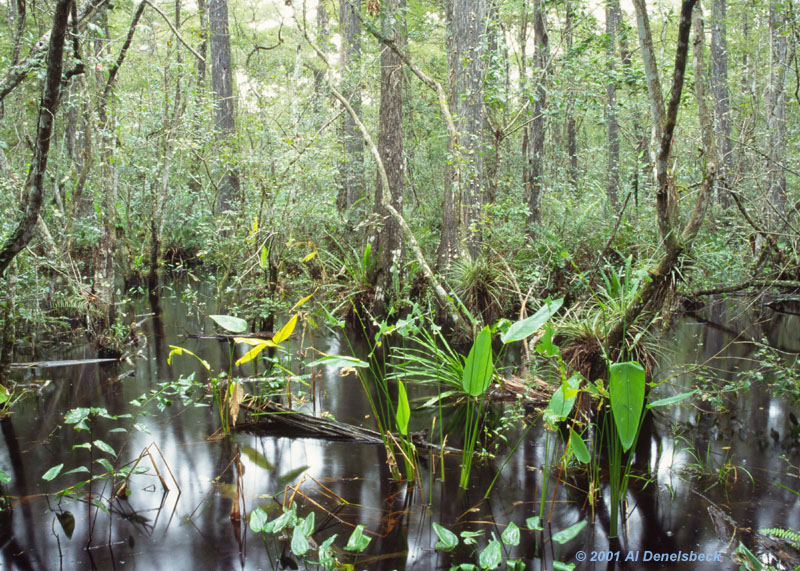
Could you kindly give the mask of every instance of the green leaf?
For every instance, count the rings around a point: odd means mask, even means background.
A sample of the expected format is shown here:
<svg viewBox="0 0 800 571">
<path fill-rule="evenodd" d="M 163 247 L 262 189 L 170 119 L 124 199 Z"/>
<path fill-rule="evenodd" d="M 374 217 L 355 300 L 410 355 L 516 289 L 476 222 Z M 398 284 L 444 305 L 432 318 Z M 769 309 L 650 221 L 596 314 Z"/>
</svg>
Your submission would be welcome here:
<svg viewBox="0 0 800 571">
<path fill-rule="evenodd" d="M 5 403 L 9 400 L 11 395 L 9 391 L 5 386 L 1 385 L 0 386 L 0 404 L 4 404 Z"/>
<path fill-rule="evenodd" d="M 106 472 L 110 474 L 114 472 L 113 467 L 109 461 L 105 458 L 100 458 L 94 461 L 98 463 L 106 470 Z"/>
<path fill-rule="evenodd" d="M 227 315 L 209 315 L 210 318 L 223 328 L 233 333 L 240 333 L 246 331 L 248 326 L 247 322 L 243 319 Z"/>
<path fill-rule="evenodd" d="M 356 527 L 350 536 L 346 545 L 344 548 L 347 551 L 353 551 L 360 553 L 364 551 L 372 539 L 364 535 L 365 525 L 361 524 L 356 526 Z"/>
<path fill-rule="evenodd" d="M 268 520 L 268 515 L 265 510 L 260 507 L 256 507 L 250 514 L 249 525 L 252 531 L 259 533 L 263 531 L 266 524 Z"/>
<path fill-rule="evenodd" d="M 562 545 L 574 539 L 587 524 L 588 522 L 584 520 L 573 525 L 568 528 L 557 533 L 552 536 L 552 540 Z"/>
<path fill-rule="evenodd" d="M 101 440 L 93 441 L 94 446 L 102 451 L 107 453 L 113 456 L 116 456 L 116 451 L 108 444 Z"/>
<path fill-rule="evenodd" d="M 210 371 L 211 369 L 210 364 L 206 361 L 194 353 L 186 349 L 176 346 L 170 345 L 171 352 L 168 354 L 167 361 L 168 365 L 171 365 L 172 356 L 176 354 L 181 355 L 185 353 L 193 357 L 199 361 L 203 365 L 206 370 Z"/>
<path fill-rule="evenodd" d="M 526 567 L 524 561 L 520 560 L 506 560 L 506 569 L 509 571 L 525 571 Z"/>
<path fill-rule="evenodd" d="M 76 408 L 71 410 L 66 413 L 64 418 L 64 422 L 68 424 L 76 424 L 81 423 L 89 417 L 90 413 L 90 409 L 86 408 Z"/>
<path fill-rule="evenodd" d="M 570 430 L 569 445 L 578 461 L 583 464 L 586 464 L 590 462 L 591 456 L 587 447 L 581 436 L 576 433 L 571 427 Z"/>
<path fill-rule="evenodd" d="M 477 543 L 475 538 L 483 536 L 484 531 L 462 531 L 459 535 L 464 541 L 465 545 L 473 545 Z"/>
<path fill-rule="evenodd" d="M 310 512 L 307 517 L 300 521 L 300 523 L 297 528 L 301 531 L 304 535 L 309 536 L 314 532 L 315 522 L 315 516 L 314 512 Z"/>
<path fill-rule="evenodd" d="M 580 384 L 581 375 L 577 374 L 571 377 L 560 386 L 553 394 L 547 408 L 544 413 L 544 419 L 547 424 L 553 425 L 564 420 L 568 417 L 572 410 L 577 397 L 578 388 Z"/>
<path fill-rule="evenodd" d="M 535 349 L 536 352 L 546 357 L 557 357 L 560 353 L 560 348 L 554 344 L 552 340 L 555 330 L 551 323 L 550 324 L 545 325 L 545 331 Z"/>
<path fill-rule="evenodd" d="M 493 538 L 486 547 L 482 551 L 479 556 L 479 564 L 482 569 L 494 569 L 499 566 L 502 561 L 502 550 L 500 542 L 494 536 Z"/>
<path fill-rule="evenodd" d="M 240 451 L 254 464 L 260 468 L 269 471 L 275 470 L 275 466 L 269 462 L 264 454 L 251 447 L 244 445 L 240 446 Z"/>
<path fill-rule="evenodd" d="M 614 420 L 623 450 L 628 451 L 632 446 L 638 432 L 640 420 L 644 404 L 645 380 L 645 372 L 642 366 L 636 362 L 630 362 L 616 363 L 610 366 L 609 393 Z"/>
<path fill-rule="evenodd" d="M 541 516 L 532 516 L 534 517 L 527 518 L 525 522 L 527 528 L 533 531 L 541 531 L 544 529 L 541 523 Z"/>
<path fill-rule="evenodd" d="M 297 522 L 296 509 L 296 505 L 293 503 L 292 509 L 284 511 L 284 513 L 272 522 L 271 532 L 277 533 L 288 527 L 294 527 L 296 520 Z"/>
<path fill-rule="evenodd" d="M 466 393 L 472 396 L 478 396 L 482 394 L 490 384 L 493 370 L 492 358 L 491 335 L 488 325 L 480 332 L 471 349 L 464 366 L 464 370 L 462 378 L 462 387 Z"/>
<path fill-rule="evenodd" d="M 80 466 L 63 473 L 64 476 L 75 473 L 89 473 L 90 471 L 88 467 L 84 466 Z"/>
<path fill-rule="evenodd" d="M 309 367 L 323 365 L 340 368 L 349 367 L 369 367 L 369 363 L 363 361 L 354 357 L 337 355 L 329 355 L 316 360 L 308 364 Z"/>
<path fill-rule="evenodd" d="M 659 407 L 668 406 L 682 401 L 694 395 L 698 390 L 696 389 L 691 391 L 671 396 L 666 398 L 660 399 L 646 405 L 648 409 Z"/>
<path fill-rule="evenodd" d="M 0 470 L 0 483 L 4 484 L 8 484 L 11 480 L 11 478 L 6 472 L 1 469 Z"/>
<path fill-rule="evenodd" d="M 68 511 L 60 512 L 55 514 L 59 522 L 67 537 L 68 537 L 70 540 L 74 532 L 75 526 L 75 519 L 72 513 Z"/>
<path fill-rule="evenodd" d="M 331 547 L 338 534 L 334 534 L 324 541 L 320 546 L 318 551 L 319 561 L 323 569 L 332 569 L 336 562 L 335 555 Z"/>
<path fill-rule="evenodd" d="M 512 324 L 505 332 L 501 334 L 501 340 L 504 344 L 525 339 L 538 330 L 551 318 L 564 302 L 563 298 L 552 301 L 545 299 L 545 304 L 533 315 L 525 319 Z"/>
<path fill-rule="evenodd" d="M 735 551 L 736 560 L 746 566 L 746 568 L 752 571 L 761 571 L 764 569 L 763 565 L 756 555 L 751 552 L 741 541 Z"/>
<path fill-rule="evenodd" d="M 262 246 L 260 253 L 259 265 L 261 269 L 266 269 L 268 265 L 268 251 L 266 246 Z"/>
<path fill-rule="evenodd" d="M 576 568 L 574 563 L 565 563 L 557 561 L 553 561 L 553 571 L 572 571 Z"/>
<path fill-rule="evenodd" d="M 508 546 L 515 546 L 519 544 L 520 540 L 520 531 L 518 526 L 514 522 L 510 522 L 506 528 L 501 535 L 502 543 Z"/>
<path fill-rule="evenodd" d="M 42 479 L 49 482 L 58 476 L 62 469 L 64 465 L 63 463 L 52 467 L 48 470 L 45 473 L 42 477 Z"/>
<path fill-rule="evenodd" d="M 398 381 L 398 402 L 396 414 L 396 422 L 398 430 L 400 433 L 406 436 L 408 435 L 408 426 L 410 418 L 410 408 L 406 391 L 402 381 Z"/>
<path fill-rule="evenodd" d="M 291 544 L 291 549 L 294 554 L 299 557 L 303 555 L 307 552 L 310 547 L 307 536 L 305 534 L 301 533 L 299 528 L 295 528 L 292 535 Z"/>
<path fill-rule="evenodd" d="M 439 551 L 452 551 L 457 545 L 459 540 L 455 533 L 454 533 L 435 522 L 432 523 L 433 528 L 439 539 L 434 548 Z"/>
</svg>

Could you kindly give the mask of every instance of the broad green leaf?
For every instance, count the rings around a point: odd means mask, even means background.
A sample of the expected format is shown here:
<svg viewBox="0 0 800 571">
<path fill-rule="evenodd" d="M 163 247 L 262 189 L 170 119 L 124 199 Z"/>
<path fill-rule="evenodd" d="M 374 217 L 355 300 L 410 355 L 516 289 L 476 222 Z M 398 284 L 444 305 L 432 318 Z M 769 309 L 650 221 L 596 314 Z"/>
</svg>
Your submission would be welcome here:
<svg viewBox="0 0 800 571">
<path fill-rule="evenodd" d="M 262 532 L 268 520 L 268 515 L 265 510 L 260 507 L 256 507 L 250 514 L 249 523 L 251 530 L 257 533 Z"/>
<path fill-rule="evenodd" d="M 533 315 L 525 319 L 513 323 L 505 332 L 501 334 L 501 340 L 504 344 L 525 339 L 538 330 L 555 314 L 564 302 L 563 298 L 552 301 L 546 299 L 543 306 Z"/>
<path fill-rule="evenodd" d="M 223 328 L 233 333 L 240 333 L 246 331 L 248 325 L 246 320 L 237 317 L 226 315 L 209 315 L 210 318 Z"/>
<path fill-rule="evenodd" d="M 645 380 L 645 371 L 639 363 L 632 361 L 612 364 L 610 368 L 609 389 L 610 400 L 615 424 L 624 451 L 628 451 L 632 446 L 638 432 L 640 420 L 644 404 Z"/>
<path fill-rule="evenodd" d="M 482 569 L 494 569 L 499 566 L 502 561 L 502 550 L 500 542 L 494 536 L 493 538 L 486 547 L 482 551 L 479 556 L 479 564 Z"/>
<path fill-rule="evenodd" d="M 690 391 L 675 395 L 661 399 L 655 401 L 646 405 L 648 409 L 659 407 L 668 406 L 682 401 L 694 395 L 697 391 L 697 389 Z"/>
<path fill-rule="evenodd" d="M 209 371 L 211 370 L 210 364 L 206 361 L 194 353 L 186 349 L 176 346 L 170 345 L 171 352 L 169 354 L 167 360 L 168 365 L 171 365 L 172 357 L 174 354 L 181 355 L 185 353 L 195 358 Z"/>
<path fill-rule="evenodd" d="M 571 427 L 570 429 L 569 445 L 578 461 L 583 464 L 589 463 L 591 459 L 591 456 L 582 437 L 575 432 Z"/>
<path fill-rule="evenodd" d="M 547 408 L 544 413 L 544 419 L 547 424 L 554 425 L 566 419 L 573 409 L 577 396 L 580 379 L 580 375 L 573 375 L 556 390 L 553 394 Z"/>
<path fill-rule="evenodd" d="M 450 571 L 480 571 L 479 567 L 471 563 L 462 563 L 458 565 L 450 568 Z"/>
<path fill-rule="evenodd" d="M 396 414 L 396 422 L 399 433 L 408 436 L 408 426 L 410 418 L 410 408 L 405 387 L 401 381 L 398 381 L 398 402 Z"/>
<path fill-rule="evenodd" d="M 9 391 L 5 386 L 1 385 L 0 386 L 0 404 L 6 403 L 9 399 L 11 395 Z"/>
<path fill-rule="evenodd" d="M 560 353 L 560 348 L 552 342 L 555 331 L 553 325 L 548 323 L 544 328 L 544 333 L 535 348 L 536 352 L 546 357 L 557 357 Z"/>
<path fill-rule="evenodd" d="M 113 456 L 116 456 L 116 452 L 113 447 L 112 447 L 105 442 L 100 440 L 93 441 L 93 445 L 102 451 L 107 453 Z"/>
<path fill-rule="evenodd" d="M 508 546 L 515 546 L 519 544 L 520 540 L 520 531 L 518 526 L 514 522 L 510 522 L 506 528 L 501 535 L 501 539 L 502 543 Z"/>
<path fill-rule="evenodd" d="M 65 423 L 70 424 L 75 424 L 80 423 L 84 421 L 89 417 L 90 413 L 90 409 L 80 407 L 82 408 L 76 408 L 69 411 L 65 415 L 64 419 Z"/>
<path fill-rule="evenodd" d="M 510 559 L 506 561 L 506 569 L 509 571 L 525 571 L 526 567 L 524 561 L 520 560 L 510 560 Z"/>
<path fill-rule="evenodd" d="M 290 337 L 295 328 L 298 318 L 298 314 L 296 314 L 273 336 L 272 341 L 275 343 L 280 343 L 286 339 Z"/>
<path fill-rule="evenodd" d="M 338 534 L 334 534 L 324 541 L 319 547 L 318 554 L 323 569 L 333 569 L 333 567 L 336 562 L 335 555 L 331 547 Z"/>
<path fill-rule="evenodd" d="M 340 368 L 349 367 L 358 367 L 362 368 L 369 367 L 369 363 L 363 361 L 354 357 L 337 355 L 329 355 L 316 360 L 308 364 L 309 367 L 323 365 Z"/>
<path fill-rule="evenodd" d="M 11 480 L 11 477 L 4 471 L 0 469 L 0 483 L 4 484 L 8 484 Z"/>
<path fill-rule="evenodd" d="M 303 519 L 297 527 L 304 535 L 309 536 L 314 532 L 315 522 L 315 516 L 314 512 L 310 512 L 307 517 Z"/>
<path fill-rule="evenodd" d="M 544 529 L 541 523 L 541 516 L 534 516 L 526 519 L 525 524 L 527 528 L 533 531 L 541 531 Z"/>
<path fill-rule="evenodd" d="M 292 536 L 291 543 L 291 549 L 294 554 L 299 557 L 303 555 L 307 552 L 310 547 L 307 536 L 303 533 L 300 532 L 300 527 L 294 529 Z"/>
<path fill-rule="evenodd" d="M 88 467 L 84 466 L 80 466 L 63 473 L 64 476 L 75 473 L 89 473 L 90 471 Z"/>
<path fill-rule="evenodd" d="M 356 527 L 350 536 L 346 545 L 344 548 L 347 551 L 353 551 L 360 553 L 364 551 L 372 539 L 364 535 L 365 525 L 361 524 L 356 526 Z"/>
<path fill-rule="evenodd" d="M 462 531 L 459 535 L 464 541 L 465 545 L 472 545 L 477 543 L 475 538 L 483 536 L 484 531 Z"/>
<path fill-rule="evenodd" d="M 464 370 L 462 378 L 462 387 L 466 393 L 472 396 L 479 396 L 485 391 L 491 382 L 493 369 L 492 357 L 491 334 L 488 325 L 480 332 L 471 349 L 464 366 Z"/>
<path fill-rule="evenodd" d="M 293 505 L 291 510 L 287 510 L 272 522 L 271 532 L 277 533 L 288 527 L 294 527 L 297 518 L 296 513 L 296 504 Z"/>
<path fill-rule="evenodd" d="M 268 251 L 266 246 L 262 246 L 260 253 L 259 263 L 260 269 L 266 269 L 268 266 Z"/>
<path fill-rule="evenodd" d="M 433 528 L 439 539 L 434 548 L 439 551 L 452 551 L 457 545 L 459 540 L 455 533 L 454 533 L 435 522 L 432 523 Z"/>
<path fill-rule="evenodd" d="M 557 561 L 553 561 L 553 571 L 573 571 L 576 567 L 574 563 L 565 563 Z"/>
<path fill-rule="evenodd" d="M 270 471 L 274 470 L 275 466 L 267 460 L 264 454 L 249 446 L 241 445 L 240 450 L 251 462 L 260 468 Z"/>
<path fill-rule="evenodd" d="M 557 533 L 552 536 L 552 540 L 562 545 L 574 539 L 587 524 L 586 519 L 573 525 L 568 528 Z"/>
<path fill-rule="evenodd" d="M 62 469 L 64 465 L 63 463 L 52 467 L 48 470 L 45 473 L 42 477 L 42 479 L 49 482 L 58 476 Z"/>
<path fill-rule="evenodd" d="M 114 472 L 113 467 L 109 461 L 105 458 L 100 458 L 94 461 L 98 463 L 106 470 L 106 472 L 110 474 Z"/>
<path fill-rule="evenodd" d="M 762 571 L 764 567 L 758 557 L 754 554 L 740 541 L 739 544 L 734 553 L 738 562 L 745 566 L 740 568 L 745 568 L 754 571 Z"/>
</svg>

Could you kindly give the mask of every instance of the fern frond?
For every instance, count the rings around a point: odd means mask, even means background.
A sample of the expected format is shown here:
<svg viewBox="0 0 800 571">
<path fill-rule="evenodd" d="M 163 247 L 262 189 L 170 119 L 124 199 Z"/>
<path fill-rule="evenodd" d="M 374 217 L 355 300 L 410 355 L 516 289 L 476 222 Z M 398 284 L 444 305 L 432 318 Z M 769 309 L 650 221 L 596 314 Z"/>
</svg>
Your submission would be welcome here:
<svg viewBox="0 0 800 571">
<path fill-rule="evenodd" d="M 796 544 L 800 545 L 800 532 L 792 530 L 780 528 L 765 528 L 759 530 L 760 533 L 778 538 L 790 543 Z"/>
</svg>

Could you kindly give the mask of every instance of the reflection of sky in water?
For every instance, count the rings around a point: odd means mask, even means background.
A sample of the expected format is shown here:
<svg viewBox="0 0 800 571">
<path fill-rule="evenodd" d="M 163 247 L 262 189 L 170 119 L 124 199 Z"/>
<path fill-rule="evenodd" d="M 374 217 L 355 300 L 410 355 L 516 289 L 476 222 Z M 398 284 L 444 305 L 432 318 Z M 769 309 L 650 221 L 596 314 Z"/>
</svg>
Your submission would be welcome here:
<svg viewBox="0 0 800 571">
<path fill-rule="evenodd" d="M 548 454 L 559 456 L 558 436 L 535 427 L 505 466 L 488 503 L 481 500 L 486 487 L 506 458 L 502 455 L 475 469 L 473 488 L 465 494 L 457 490 L 459 457 L 447 457 L 445 484 L 440 483 L 438 462 L 422 452 L 421 491 L 390 483 L 381 446 L 255 435 L 243 432 L 226 439 L 209 439 L 220 423 L 216 408 L 173 405 L 161 414 L 137 418 L 151 433 L 133 432 L 121 452 L 126 463 L 155 442 L 180 485 L 180 494 L 154 447 L 149 448 L 171 491 L 165 493 L 146 455 L 139 464 L 151 473 L 132 477 L 128 500 L 114 500 L 111 519 L 84 500 L 50 498 L 50 509 L 40 494 L 46 490 L 41 475 L 50 467 L 64 461 L 64 471 L 86 464 L 102 474 L 100 464 L 90 464 L 90 452 L 72 446 L 100 438 L 119 450 L 127 437 L 110 429 L 130 425 L 130 421 L 92 420 L 92 435 L 62 425 L 64 411 L 76 406 L 106 407 L 111 413 L 136 412 L 128 404 L 160 380 L 194 372 L 206 382 L 192 357 L 175 357 L 170 368 L 164 362 L 171 343 L 197 352 L 216 366 L 228 363 L 227 344 L 216 341 L 180 338 L 177 334 L 200 330 L 200 323 L 185 314 L 178 301 L 163 300 L 166 341 L 159 347 L 148 323 L 148 340 L 134 377 L 114 381 L 121 370 L 91 367 L 42 370 L 39 376 L 52 379 L 39 398 L 23 402 L 2 426 L 6 444 L 0 448 L 0 466 L 12 476 L 13 509 L 0 518 L 3 567 L 25 569 L 108 569 L 134 566 L 140 569 L 270 569 L 263 542 L 243 522 L 238 529 L 230 523 L 231 505 L 236 496 L 247 511 L 261 505 L 275 518 L 288 486 L 296 486 L 300 514 L 315 510 L 320 542 L 335 532 L 341 547 L 355 524 L 363 522 L 374 535 L 369 551 L 360 561 L 367 569 L 446 568 L 454 562 L 476 561 L 468 548 L 459 547 L 454 555 L 435 553 L 431 520 L 457 531 L 477 529 L 500 536 L 508 521 L 520 525 L 538 512 L 540 472 Z M 689 407 L 660 408 L 652 437 L 645 436 L 638 452 L 653 481 L 632 480 L 626 521 L 618 544 L 609 544 L 607 499 L 595 507 L 596 522 L 565 547 L 549 542 L 542 548 L 532 533 L 523 531 L 523 543 L 509 554 L 527 560 L 531 569 L 550 569 L 552 559 L 573 563 L 577 550 L 717 551 L 726 548 L 715 532 L 702 495 L 722 507 L 741 527 L 800 527 L 800 513 L 794 496 L 774 485 L 778 481 L 797 488 L 797 483 L 782 476 L 787 465 L 780 459 L 792 437 L 786 406 L 754 389 L 732 402 L 732 414 L 703 414 Z M 729 333 L 685 320 L 665 341 L 662 371 L 681 372 L 671 362 L 710 362 L 730 379 L 731 356 L 750 356 L 750 346 L 734 343 Z M 326 368 L 318 385 L 318 407 L 347 422 L 361 422 L 368 413 L 361 385 L 355 376 L 340 377 Z M 695 461 L 684 449 L 690 444 L 720 461 L 727 457 L 752 473 L 755 484 L 740 469 L 737 482 L 726 489 L 705 480 L 693 489 L 678 473 Z M 552 532 L 592 516 L 586 500 L 587 479 L 572 469 L 560 482 L 552 509 Z M 342 338 L 318 332 L 305 340 L 326 353 L 350 352 Z M 68 539 L 53 514 L 62 509 L 75 516 L 75 534 Z M 48 488 L 51 492 L 88 476 L 81 474 L 58 477 Z M 761 331 L 738 316 L 733 324 L 757 339 Z M 676 564 L 638 563 L 633 569 L 683 568 Z M 691 372 L 674 378 L 675 391 L 693 381 Z M 685 441 L 674 441 L 671 425 L 683 425 Z M 90 491 L 108 497 L 108 485 L 98 480 Z M 546 493 L 545 520 L 550 514 L 553 487 Z M 783 319 L 775 331 L 786 340 L 788 328 Z M 419 426 L 429 426 L 429 414 L 417 413 Z M 584 569 L 608 569 L 607 564 L 584 564 Z M 75 352 L 58 356 L 72 359 L 83 355 Z M 736 568 L 729 560 L 718 568 Z M 95 448 L 92 460 L 105 455 Z"/>
</svg>

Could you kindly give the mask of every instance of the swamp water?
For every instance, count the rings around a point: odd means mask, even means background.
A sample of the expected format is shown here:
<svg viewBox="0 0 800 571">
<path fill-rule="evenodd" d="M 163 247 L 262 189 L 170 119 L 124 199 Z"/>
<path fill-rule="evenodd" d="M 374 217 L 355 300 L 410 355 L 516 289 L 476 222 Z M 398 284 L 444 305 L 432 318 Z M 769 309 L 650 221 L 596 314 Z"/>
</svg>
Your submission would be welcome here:
<svg viewBox="0 0 800 571">
<path fill-rule="evenodd" d="M 219 409 L 174 403 L 160 412 L 152 405 L 136 408 L 129 403 L 164 382 L 193 374 L 204 384 L 208 379 L 198 361 L 177 355 L 168 366 L 169 344 L 184 347 L 210 361 L 213 372 L 229 368 L 228 343 L 185 337 L 208 327 L 177 298 L 164 298 L 159 317 L 144 320 L 136 366 L 102 364 L 16 371 L 17 380 L 40 383 L 39 395 L 22 400 L 0 424 L 5 444 L 0 447 L 0 467 L 11 476 L 7 509 L 0 513 L 1 567 L 11 569 L 86 569 L 207 570 L 305 568 L 292 554 L 289 543 L 269 535 L 267 543 L 248 527 L 247 514 L 259 505 L 276 518 L 283 502 L 294 499 L 300 516 L 315 511 L 318 544 L 336 532 L 336 545 L 343 548 L 355 525 L 363 524 L 372 542 L 356 561 L 356 569 L 448 569 L 457 563 L 478 563 L 478 552 L 512 521 L 522 529 L 520 545 L 504 549 L 503 559 L 522 559 L 525 569 L 553 569 L 556 561 L 587 569 L 739 569 L 730 557 L 740 539 L 758 553 L 758 546 L 743 529 L 780 528 L 800 530 L 800 503 L 791 490 L 798 490 L 799 427 L 786 398 L 773 398 L 756 383 L 725 403 L 725 412 L 712 411 L 714 394 L 653 413 L 638 442 L 635 469 L 649 478 L 632 480 L 619 540 L 608 540 L 607 488 L 594 517 L 586 499 L 587 478 L 573 468 L 553 492 L 558 469 L 554 467 L 544 509 L 544 533 L 524 530 L 526 519 L 539 513 L 540 484 L 547 448 L 539 420 L 502 470 L 487 501 L 482 496 L 506 458 L 506 450 L 487 463 L 475 463 L 468 491 L 458 490 L 459 455 L 445 455 L 445 483 L 440 482 L 439 461 L 421 451 L 420 487 L 391 482 L 382 446 L 237 431 L 221 438 Z M 790 353 L 800 353 L 800 319 L 765 308 L 738 312 L 720 303 L 681 320 L 662 340 L 659 379 L 673 374 L 673 391 L 687 390 L 698 374 L 733 382 L 739 369 L 753 368 L 759 358 L 749 339 L 769 338 L 770 344 Z M 339 421 L 375 427 L 357 376 L 343 376 L 325 368 L 316 383 L 316 411 L 328 411 Z M 108 478 L 98 478 L 66 498 L 54 493 L 105 472 L 110 461 L 116 470 L 137 460 L 148 473 L 131 476 L 125 499 L 108 500 L 115 493 Z M 477 547 L 461 544 L 451 553 L 435 551 L 434 521 L 453 531 L 482 531 Z M 292 353 L 310 346 L 329 354 L 348 354 L 348 341 L 340 335 L 320 332 L 289 343 Z M 81 432 L 65 422 L 65 413 L 77 407 L 103 407 L 112 415 L 139 415 L 132 419 L 89 418 Z M 646 552 L 719 554 L 720 562 L 659 562 Z M 561 545 L 551 535 L 585 519 L 591 522 L 573 539 Z M 87 348 L 72 348 L 38 358 L 73 359 L 94 357 Z M 412 430 L 430 426 L 432 412 L 412 411 Z M 63 462 L 62 473 L 47 483 L 41 476 Z M 704 471 L 722 468 L 705 478 L 690 479 L 689 473 Z M 140 314 L 150 311 L 146 301 L 133 308 Z M 353 556 L 339 550 L 341 561 L 353 563 Z M 237 504 L 242 521 L 230 518 Z M 114 448 L 116 458 L 95 440 Z M 551 450 L 559 436 L 550 432 Z M 710 368 L 691 369 L 698 362 Z M 142 416 L 142 407 L 155 413 Z"/>
</svg>

